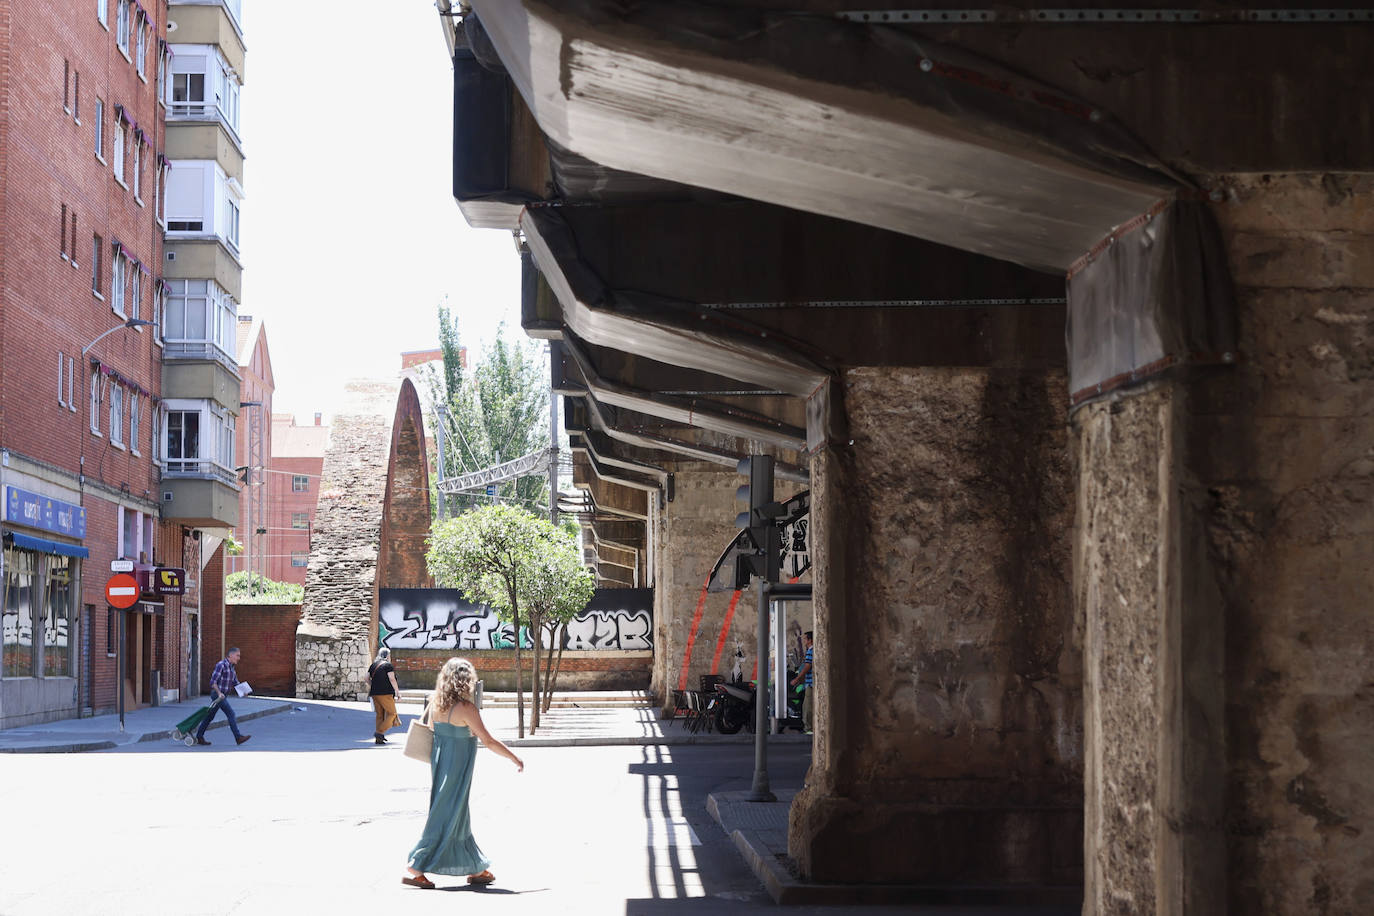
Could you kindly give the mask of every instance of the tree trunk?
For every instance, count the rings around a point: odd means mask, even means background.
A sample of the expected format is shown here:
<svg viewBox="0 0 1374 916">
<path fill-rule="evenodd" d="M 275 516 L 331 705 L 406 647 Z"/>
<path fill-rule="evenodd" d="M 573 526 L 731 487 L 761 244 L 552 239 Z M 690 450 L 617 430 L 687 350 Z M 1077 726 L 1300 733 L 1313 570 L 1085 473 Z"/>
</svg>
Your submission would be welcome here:
<svg viewBox="0 0 1374 916">
<path fill-rule="evenodd" d="M 561 667 L 561 660 L 563 652 L 563 647 L 560 640 L 560 642 L 557 654 L 557 662 L 554 667 L 552 679 L 549 683 L 548 688 L 549 692 L 551 693 Z"/>
<path fill-rule="evenodd" d="M 553 645 L 557 638 L 557 623 L 550 628 L 550 646 L 546 656 L 543 684 L 544 688 L 543 699 L 543 712 L 547 713 L 551 705 L 553 683 L 551 678 L 551 674 L 554 655 Z"/>
<path fill-rule="evenodd" d="M 515 679 L 517 690 L 517 737 L 523 739 L 525 735 L 521 645 L 518 606 L 513 603 L 513 615 L 515 638 Z"/>
<path fill-rule="evenodd" d="M 531 611 L 529 630 L 532 636 L 532 650 L 533 654 L 532 675 L 531 735 L 535 734 L 540 724 L 541 714 L 540 691 L 540 653 L 539 616 Z"/>
</svg>

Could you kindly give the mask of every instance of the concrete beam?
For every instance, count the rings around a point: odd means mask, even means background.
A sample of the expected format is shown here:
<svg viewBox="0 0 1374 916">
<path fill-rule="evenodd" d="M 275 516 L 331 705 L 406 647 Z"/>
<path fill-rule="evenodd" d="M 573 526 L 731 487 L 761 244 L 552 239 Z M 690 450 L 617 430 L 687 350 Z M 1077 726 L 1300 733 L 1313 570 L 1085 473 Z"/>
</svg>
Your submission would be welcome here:
<svg viewBox="0 0 1374 916">
<path fill-rule="evenodd" d="M 623 5 L 610 0 L 474 0 L 473 4 L 504 64 L 545 134 L 558 144 L 612 168 L 654 176 L 886 228 L 1027 265 L 1064 269 L 1112 229 L 1181 187 L 1141 144 L 1088 104 L 965 51 L 892 29 L 875 29 L 821 15 L 778 14 L 689 3 Z"/>
</svg>

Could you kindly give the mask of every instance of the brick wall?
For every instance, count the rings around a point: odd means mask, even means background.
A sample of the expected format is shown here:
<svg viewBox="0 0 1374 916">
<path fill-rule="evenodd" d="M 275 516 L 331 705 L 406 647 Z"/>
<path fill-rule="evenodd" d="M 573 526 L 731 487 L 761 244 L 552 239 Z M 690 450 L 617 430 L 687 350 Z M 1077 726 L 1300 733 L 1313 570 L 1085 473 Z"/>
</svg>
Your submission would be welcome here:
<svg viewBox="0 0 1374 916">
<path fill-rule="evenodd" d="M 617 690 L 648 689 L 653 661 L 653 651 L 616 651 L 564 651 L 555 692 L 574 690 Z M 417 650 L 397 650 L 392 653 L 398 681 L 402 688 L 432 690 L 438 671 L 447 660 L 456 654 L 451 651 Z M 473 663 L 486 691 L 514 691 L 515 652 L 506 650 L 468 650 L 461 654 Z M 529 689 L 533 656 L 527 650 L 520 656 L 525 690 Z"/>
<path fill-rule="evenodd" d="M 271 467 L 274 472 L 268 475 L 267 525 L 268 529 L 268 575 L 272 580 L 305 585 L 307 566 L 293 567 L 291 554 L 298 551 L 305 552 L 308 559 L 324 457 L 271 458 Z M 298 492 L 293 490 L 293 475 L 306 475 L 308 489 Z M 293 516 L 298 513 L 306 513 L 310 527 L 299 529 L 293 527 Z"/>
<path fill-rule="evenodd" d="M 238 678 L 250 683 L 255 694 L 283 696 L 293 696 L 295 692 L 296 632 L 301 610 L 299 605 L 230 604 L 225 607 L 227 622 L 227 645 L 240 647 L 242 658 L 237 667 Z"/>
<path fill-rule="evenodd" d="M 201 577 L 201 608 L 200 612 L 201 640 L 199 686 L 202 692 L 206 690 L 213 667 L 223 656 L 229 645 L 227 634 L 221 639 L 221 623 L 224 618 L 224 547 L 220 545 L 205 566 Z"/>
</svg>

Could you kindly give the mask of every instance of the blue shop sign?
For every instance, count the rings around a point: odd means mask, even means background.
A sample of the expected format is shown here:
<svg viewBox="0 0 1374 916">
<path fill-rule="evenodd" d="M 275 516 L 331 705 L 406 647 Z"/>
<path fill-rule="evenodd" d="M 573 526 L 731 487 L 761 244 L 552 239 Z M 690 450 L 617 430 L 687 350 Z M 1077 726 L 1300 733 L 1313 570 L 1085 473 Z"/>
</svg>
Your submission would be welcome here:
<svg viewBox="0 0 1374 916">
<path fill-rule="evenodd" d="M 13 486 L 6 486 L 5 521 L 51 532 L 78 539 L 84 538 L 86 531 L 86 515 L 84 507 L 79 506 L 23 490 Z"/>
</svg>

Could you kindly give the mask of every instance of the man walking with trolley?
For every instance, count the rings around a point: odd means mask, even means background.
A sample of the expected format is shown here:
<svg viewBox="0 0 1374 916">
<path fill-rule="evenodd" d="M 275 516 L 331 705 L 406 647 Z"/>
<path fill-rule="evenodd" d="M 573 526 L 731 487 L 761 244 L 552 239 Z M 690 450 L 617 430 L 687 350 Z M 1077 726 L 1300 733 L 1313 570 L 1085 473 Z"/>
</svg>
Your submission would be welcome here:
<svg viewBox="0 0 1374 916">
<path fill-rule="evenodd" d="M 218 662 L 213 670 L 210 681 L 212 700 L 211 713 L 204 718 L 196 733 L 196 744 L 207 746 L 211 743 L 204 738 L 204 734 L 216 712 L 222 709 L 236 741 L 240 745 L 249 740 L 251 736 L 240 733 L 235 714 L 228 702 L 228 695 L 235 692 L 235 688 L 239 681 L 236 674 L 236 665 L 242 656 L 239 647 L 234 647 Z"/>
</svg>

